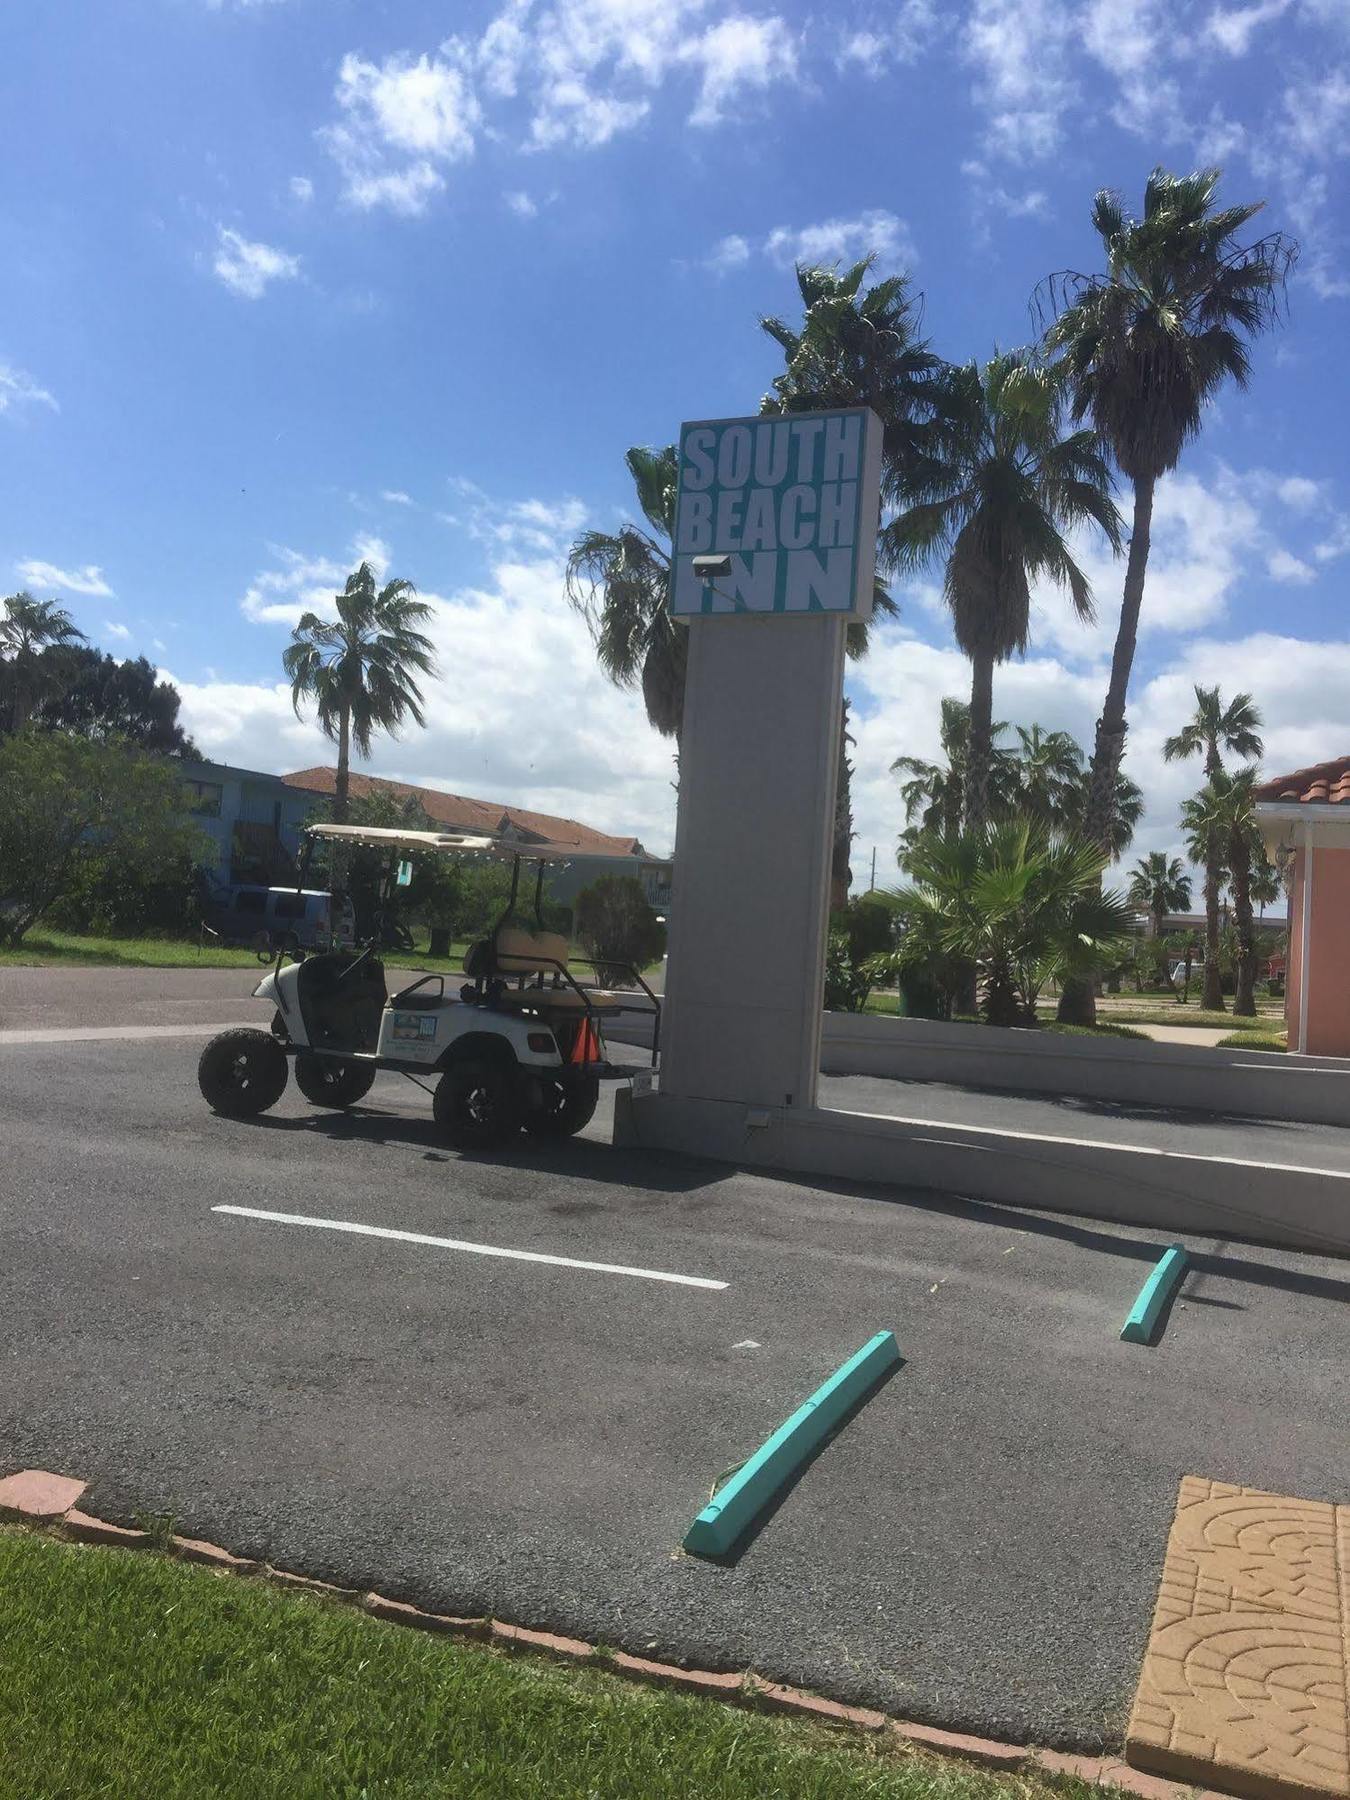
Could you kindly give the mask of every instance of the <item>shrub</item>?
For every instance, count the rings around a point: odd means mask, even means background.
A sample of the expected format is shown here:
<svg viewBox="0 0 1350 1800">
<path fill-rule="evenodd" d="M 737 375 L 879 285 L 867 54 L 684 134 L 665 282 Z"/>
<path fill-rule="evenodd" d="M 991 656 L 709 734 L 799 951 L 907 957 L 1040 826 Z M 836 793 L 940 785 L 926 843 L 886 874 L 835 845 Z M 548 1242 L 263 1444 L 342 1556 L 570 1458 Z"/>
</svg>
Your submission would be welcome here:
<svg viewBox="0 0 1350 1800">
<path fill-rule="evenodd" d="M 639 882 L 632 876 L 603 876 L 578 894 L 575 903 L 575 933 L 584 950 L 596 965 L 598 977 L 603 984 L 624 977 L 629 967 L 640 971 L 664 955 L 667 931 L 647 901 Z"/>
</svg>

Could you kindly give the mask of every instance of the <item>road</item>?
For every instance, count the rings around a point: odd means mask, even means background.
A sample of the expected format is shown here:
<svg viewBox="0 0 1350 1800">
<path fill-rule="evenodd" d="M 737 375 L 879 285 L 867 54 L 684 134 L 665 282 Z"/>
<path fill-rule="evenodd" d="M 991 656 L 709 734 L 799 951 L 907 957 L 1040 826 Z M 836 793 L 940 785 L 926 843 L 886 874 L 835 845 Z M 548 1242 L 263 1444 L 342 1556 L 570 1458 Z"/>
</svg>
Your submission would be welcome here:
<svg viewBox="0 0 1350 1800">
<path fill-rule="evenodd" d="M 1122 1345 L 1117 1330 L 1160 1246 L 1139 1232 L 901 1190 L 854 1191 L 612 1149 L 604 1109 L 583 1141 L 474 1161 L 443 1149 L 418 1089 L 384 1076 L 354 1116 L 319 1114 L 290 1091 L 274 1114 L 249 1124 L 212 1117 L 194 1087 L 199 1035 L 53 1042 L 0 1040 L 0 1464 L 46 1466 L 91 1478 L 90 1507 L 118 1519 L 165 1510 L 186 1530 L 286 1565 L 449 1610 L 475 1610 L 711 1666 L 742 1667 L 937 1723 L 1086 1750 L 1117 1742 L 1137 1671 L 1178 1479 L 1185 1472 L 1332 1500 L 1350 1492 L 1344 1405 L 1350 1266 L 1316 1258 L 1207 1243 L 1156 1348 Z M 678 1542 L 718 1475 L 745 1456 L 845 1357 L 882 1327 L 895 1329 L 906 1363 L 810 1466 L 730 1567 L 680 1555 Z M 222 1205 L 355 1223 L 560 1259 L 532 1261 L 222 1213 Z M 58 994 L 7 1030 L 60 1030 L 73 996 Z M 111 1031 L 117 1002 L 93 979 L 80 1012 Z M 241 1016 L 215 990 L 183 1010 Z"/>
</svg>

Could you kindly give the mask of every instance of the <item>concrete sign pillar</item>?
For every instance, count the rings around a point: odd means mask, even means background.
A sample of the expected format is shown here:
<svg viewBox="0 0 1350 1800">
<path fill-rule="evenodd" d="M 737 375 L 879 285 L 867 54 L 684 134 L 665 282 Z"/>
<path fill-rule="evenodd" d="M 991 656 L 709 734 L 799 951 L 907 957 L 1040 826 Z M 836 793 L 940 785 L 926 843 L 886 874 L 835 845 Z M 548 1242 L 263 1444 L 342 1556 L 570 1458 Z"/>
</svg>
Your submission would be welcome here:
<svg viewBox="0 0 1350 1800">
<path fill-rule="evenodd" d="M 660 1084 L 665 1095 L 767 1106 L 813 1106 L 816 1097 L 841 711 L 845 619 L 823 614 L 786 623 L 751 615 L 691 620 L 674 867 L 675 871 Z"/>
<path fill-rule="evenodd" d="M 616 1137 L 700 1149 L 714 1118 L 733 1121 L 733 1135 L 811 1112 L 816 1101 L 847 623 L 871 615 L 880 482 L 881 424 L 868 408 L 697 423 L 682 428 L 670 600 L 671 614 L 689 621 L 688 661 L 659 1093 L 618 1099 Z"/>
</svg>

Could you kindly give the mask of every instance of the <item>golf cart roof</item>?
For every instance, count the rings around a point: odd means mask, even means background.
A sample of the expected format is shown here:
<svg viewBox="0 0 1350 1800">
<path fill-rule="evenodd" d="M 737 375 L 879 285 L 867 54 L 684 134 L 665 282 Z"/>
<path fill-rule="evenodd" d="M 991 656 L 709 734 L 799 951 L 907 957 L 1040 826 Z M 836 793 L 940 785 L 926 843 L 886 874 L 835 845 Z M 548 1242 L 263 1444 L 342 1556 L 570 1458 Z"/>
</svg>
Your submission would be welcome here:
<svg viewBox="0 0 1350 1800">
<path fill-rule="evenodd" d="M 519 857 L 527 861 L 562 862 L 591 858 L 614 859 L 614 852 L 556 843 L 533 844 L 507 838 L 463 833 L 426 831 L 370 826 L 321 823 L 306 827 L 306 834 L 313 839 L 391 850 L 488 855 L 503 858 Z"/>
</svg>

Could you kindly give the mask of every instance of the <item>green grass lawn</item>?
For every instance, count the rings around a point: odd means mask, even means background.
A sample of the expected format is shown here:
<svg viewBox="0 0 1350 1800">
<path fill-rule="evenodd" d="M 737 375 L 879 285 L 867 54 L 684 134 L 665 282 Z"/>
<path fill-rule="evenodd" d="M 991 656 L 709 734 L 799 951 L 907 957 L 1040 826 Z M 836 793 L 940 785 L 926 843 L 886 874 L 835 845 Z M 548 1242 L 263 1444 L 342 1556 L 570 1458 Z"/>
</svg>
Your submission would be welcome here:
<svg viewBox="0 0 1350 1800">
<path fill-rule="evenodd" d="M 1040 1017 L 1038 1030 L 1064 1035 L 1110 1037 L 1145 1040 L 1147 1035 L 1122 1022 L 1114 1022 L 1108 1018 L 1100 1020 L 1097 1025 L 1088 1027 L 1061 1025 L 1051 1017 Z M 864 1008 L 864 1012 L 884 1016 L 898 1016 L 898 999 L 894 993 L 874 992 L 869 995 Z M 956 1023 L 983 1024 L 979 1018 L 961 1018 Z"/>
<path fill-rule="evenodd" d="M 1248 1030 L 1235 1032 L 1218 1040 L 1216 1046 L 1266 1052 L 1286 1053 L 1288 1049 L 1286 1035 Z"/>
<path fill-rule="evenodd" d="M 370 1620 L 343 1606 L 179 1564 L 159 1555 L 68 1546 L 30 1533 L 0 1529 L 0 1793 L 38 1800 L 197 1800 L 201 1797 L 418 1796 L 568 1800 L 1049 1800 L 1055 1794 L 1089 1797 L 1084 1783 L 1035 1775 L 1000 1776 L 909 1751 L 889 1738 L 868 1740 L 626 1683 L 596 1668 L 574 1669 L 460 1645 Z"/>
<path fill-rule="evenodd" d="M 1098 1020 L 1119 1019 L 1122 1023 L 1192 1027 L 1228 1028 L 1233 1031 L 1252 1031 L 1269 1033 L 1281 1027 L 1283 1019 L 1282 1003 L 1253 1017 L 1234 1016 L 1231 1011 L 1208 1011 L 1196 1005 L 1178 1005 L 1174 1003 L 1164 1003 L 1154 1006 L 1133 1004 L 1119 1005 L 1115 996 L 1098 999 Z"/>
<path fill-rule="evenodd" d="M 199 968 L 258 968 L 258 956 L 249 948 L 228 948 L 212 942 L 159 936 L 112 937 L 70 933 L 39 926 L 28 933 L 18 949 L 0 949 L 0 966 L 105 966 Z M 452 943 L 450 958 L 432 958 L 422 949 L 411 952 L 387 952 L 385 960 L 395 966 L 415 966 L 439 973 L 460 972 L 468 941 Z"/>
</svg>

